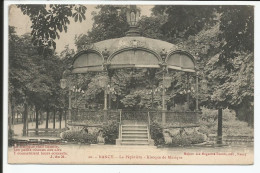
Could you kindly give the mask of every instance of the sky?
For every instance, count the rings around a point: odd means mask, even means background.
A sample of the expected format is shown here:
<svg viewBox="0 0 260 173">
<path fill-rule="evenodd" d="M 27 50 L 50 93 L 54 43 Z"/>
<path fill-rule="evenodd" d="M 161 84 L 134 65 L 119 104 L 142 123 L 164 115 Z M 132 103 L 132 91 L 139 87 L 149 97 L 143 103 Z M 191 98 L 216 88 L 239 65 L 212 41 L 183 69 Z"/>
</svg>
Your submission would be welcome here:
<svg viewBox="0 0 260 173">
<path fill-rule="evenodd" d="M 85 34 L 90 30 L 91 30 L 93 23 L 92 16 L 91 14 L 93 11 L 98 12 L 95 5 L 87 5 L 86 18 L 86 20 L 81 23 L 79 22 L 75 22 L 71 17 L 70 20 L 70 25 L 68 25 L 68 29 L 67 33 L 64 32 L 60 33 L 60 39 L 57 39 L 56 42 L 57 43 L 56 52 L 59 53 L 63 50 L 66 45 L 69 45 L 70 48 L 75 49 L 76 49 L 75 45 L 74 44 L 74 39 L 76 35 Z M 26 33 L 30 33 L 31 31 L 31 23 L 29 17 L 21 12 L 21 10 L 14 5 L 10 5 L 9 8 L 9 25 L 12 26 L 16 27 L 16 31 L 18 35 L 22 35 Z M 152 15 L 151 14 L 151 8 L 154 6 L 148 5 L 140 5 L 139 8 L 141 8 L 141 15 L 148 16 Z"/>
</svg>

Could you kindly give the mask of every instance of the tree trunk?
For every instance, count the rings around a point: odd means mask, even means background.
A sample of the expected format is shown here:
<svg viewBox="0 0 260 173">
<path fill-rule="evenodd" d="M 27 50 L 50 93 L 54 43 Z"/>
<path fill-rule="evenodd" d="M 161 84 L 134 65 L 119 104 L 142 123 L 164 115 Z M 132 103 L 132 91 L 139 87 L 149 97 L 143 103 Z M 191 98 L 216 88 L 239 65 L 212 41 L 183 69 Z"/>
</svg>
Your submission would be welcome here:
<svg viewBox="0 0 260 173">
<path fill-rule="evenodd" d="M 29 118 L 30 116 L 30 122 L 33 122 L 33 110 L 32 113 L 31 112 Z"/>
<path fill-rule="evenodd" d="M 151 95 L 152 99 L 152 107 L 151 105 L 153 111 L 154 109 L 154 85 L 152 83 L 152 91 Z"/>
<path fill-rule="evenodd" d="M 62 121 L 63 110 L 60 110 L 59 114 L 60 112 L 59 117 L 59 121 L 60 119 L 59 125 L 59 129 L 61 129 L 61 125 Z"/>
<path fill-rule="evenodd" d="M 65 120 L 65 129 L 67 126 L 67 111 L 65 110 L 64 118 Z"/>
<path fill-rule="evenodd" d="M 40 119 L 40 120 L 42 124 L 44 120 L 44 116 L 42 111 L 41 110 L 39 111 Z"/>
<path fill-rule="evenodd" d="M 23 136 L 26 136 L 27 123 L 28 111 L 28 106 L 26 101 L 24 104 L 23 120 Z"/>
<path fill-rule="evenodd" d="M 38 135 L 38 131 L 39 119 L 39 109 L 36 105 L 35 109 L 36 117 L 36 135 Z"/>
<path fill-rule="evenodd" d="M 217 143 L 220 144 L 222 144 L 222 109 L 218 109 L 218 134 L 216 135 L 218 135 L 217 139 Z"/>
<path fill-rule="evenodd" d="M 55 120 L 56 110 L 54 110 L 53 115 L 53 129 L 55 129 Z"/>
<path fill-rule="evenodd" d="M 13 126 L 14 124 L 15 116 L 14 105 L 15 104 L 11 103 L 11 118 L 12 116 L 11 120 L 13 120 L 11 122 Z"/>
<path fill-rule="evenodd" d="M 16 111 L 17 117 L 17 125 L 19 122 L 19 115 Z"/>
<path fill-rule="evenodd" d="M 46 127 L 44 128 L 48 129 L 48 125 L 49 117 L 49 110 L 47 110 L 46 115 Z"/>
</svg>

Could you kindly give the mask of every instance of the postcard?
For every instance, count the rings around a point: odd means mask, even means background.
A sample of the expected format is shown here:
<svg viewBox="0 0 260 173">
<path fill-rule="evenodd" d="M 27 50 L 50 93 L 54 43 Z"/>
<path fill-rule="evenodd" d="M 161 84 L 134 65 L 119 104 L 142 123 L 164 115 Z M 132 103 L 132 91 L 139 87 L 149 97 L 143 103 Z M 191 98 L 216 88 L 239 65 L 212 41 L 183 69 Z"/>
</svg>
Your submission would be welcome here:
<svg viewBox="0 0 260 173">
<path fill-rule="evenodd" d="M 50 2 L 46 4 L 34 4 L 30 3 L 12 4 L 8 6 L 8 116 L 8 164 L 145 164 L 152 165 L 163 164 L 172 165 L 219 164 L 252 165 L 254 161 L 254 5 L 171 5 L 113 4 L 59 4 Z"/>
</svg>

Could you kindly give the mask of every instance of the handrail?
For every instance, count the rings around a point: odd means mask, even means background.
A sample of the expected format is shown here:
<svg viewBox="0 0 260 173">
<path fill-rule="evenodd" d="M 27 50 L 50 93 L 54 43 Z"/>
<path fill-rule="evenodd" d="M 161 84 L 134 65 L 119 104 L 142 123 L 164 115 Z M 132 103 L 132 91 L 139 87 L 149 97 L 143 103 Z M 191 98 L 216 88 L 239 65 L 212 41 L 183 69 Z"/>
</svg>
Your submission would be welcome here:
<svg viewBox="0 0 260 173">
<path fill-rule="evenodd" d="M 121 125 L 119 121 L 118 125 L 119 123 L 119 133 L 118 131 L 119 135 L 119 139 L 121 139 Z"/>
<path fill-rule="evenodd" d="M 109 110 L 108 113 L 108 118 L 113 120 L 117 120 L 122 125 L 123 122 L 131 120 L 140 121 L 146 121 L 150 128 L 152 122 L 154 122 L 161 123 L 162 121 L 161 116 L 162 110 L 127 110 L 116 109 L 118 110 Z M 196 111 L 180 111 L 168 110 L 164 112 L 166 116 L 165 115 L 165 120 L 168 125 L 179 126 L 183 123 L 197 124 L 198 124 L 199 120 L 199 116 L 198 116 L 200 112 Z M 89 124 L 87 125 L 94 124 L 101 124 L 103 123 L 102 118 L 103 114 L 101 113 L 105 110 L 98 110 L 80 109 L 76 112 L 78 112 L 77 116 L 75 115 L 76 109 L 72 109 L 72 114 L 74 115 L 72 119 L 73 123 L 79 122 L 83 124 Z"/>
</svg>

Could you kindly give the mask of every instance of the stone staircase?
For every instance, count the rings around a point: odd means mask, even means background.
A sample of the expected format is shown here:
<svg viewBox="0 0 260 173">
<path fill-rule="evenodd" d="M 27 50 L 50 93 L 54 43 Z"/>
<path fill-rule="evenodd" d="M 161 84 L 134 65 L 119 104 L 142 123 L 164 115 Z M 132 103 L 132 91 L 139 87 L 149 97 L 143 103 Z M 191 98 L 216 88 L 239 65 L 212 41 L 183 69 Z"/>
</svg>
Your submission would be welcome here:
<svg viewBox="0 0 260 173">
<path fill-rule="evenodd" d="M 148 126 L 144 124 L 124 124 L 126 125 L 121 125 L 119 137 L 119 139 L 117 139 L 117 145 L 154 145 L 154 141 L 151 139 L 149 131 Z"/>
</svg>

